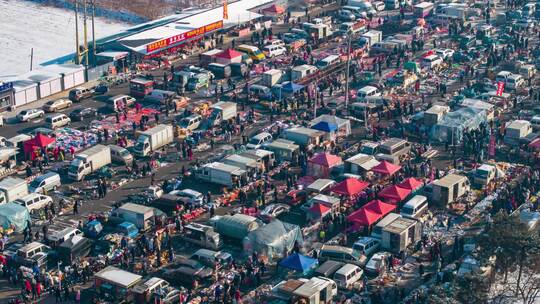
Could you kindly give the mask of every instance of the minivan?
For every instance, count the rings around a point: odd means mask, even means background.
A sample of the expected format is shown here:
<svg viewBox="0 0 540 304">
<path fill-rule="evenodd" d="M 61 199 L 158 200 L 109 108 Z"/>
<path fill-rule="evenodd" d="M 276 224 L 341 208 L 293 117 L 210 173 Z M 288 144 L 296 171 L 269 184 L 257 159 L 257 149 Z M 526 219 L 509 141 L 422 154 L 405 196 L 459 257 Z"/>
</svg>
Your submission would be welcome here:
<svg viewBox="0 0 540 304">
<path fill-rule="evenodd" d="M 427 197 L 422 195 L 416 195 L 405 203 L 401 209 L 400 214 L 404 217 L 418 220 L 422 218 L 424 214 L 428 211 L 428 204 Z"/>
<path fill-rule="evenodd" d="M 367 257 L 371 256 L 374 253 L 379 249 L 380 244 L 380 240 L 377 239 L 372 237 L 360 237 L 352 246 L 353 250 L 354 250 Z"/>
<path fill-rule="evenodd" d="M 14 201 L 14 202 L 27 208 L 30 213 L 34 213 L 34 212 L 39 210 L 50 204 L 52 204 L 53 200 L 50 196 L 34 193 L 32 193 L 25 196 Z"/>
<path fill-rule="evenodd" d="M 184 118 L 179 122 L 179 126 L 183 129 L 187 130 L 192 131 L 196 130 L 200 125 L 202 121 L 202 116 L 198 114 L 193 114 L 189 116 Z"/>
<path fill-rule="evenodd" d="M 354 264 L 359 266 L 363 266 L 366 262 L 366 257 L 359 253 L 348 247 L 339 246 L 331 245 L 323 245 L 320 250 L 318 256 L 319 261 L 323 262 L 327 260 L 331 260 Z"/>
<path fill-rule="evenodd" d="M 70 118 L 64 114 L 52 114 L 54 115 L 47 116 L 45 120 L 49 128 L 54 130 L 54 129 L 66 126 L 69 126 L 71 122 Z"/>
<path fill-rule="evenodd" d="M 335 281 L 339 288 L 348 289 L 352 287 L 352 285 L 361 279 L 363 275 L 362 269 L 356 265 L 347 264 L 335 272 L 333 279 Z"/>
<path fill-rule="evenodd" d="M 95 90 L 86 88 L 80 87 L 76 87 L 78 88 L 71 89 L 69 92 L 69 99 L 74 102 L 79 102 L 83 100 L 84 99 L 92 97 L 94 93 L 94 91 Z"/>
<path fill-rule="evenodd" d="M 120 163 L 124 164 L 128 166 L 132 164 L 133 160 L 133 157 L 131 153 L 125 148 L 121 147 L 117 145 L 109 145 L 110 150 L 111 154 L 111 160 L 114 162 Z"/>
<path fill-rule="evenodd" d="M 316 66 L 321 69 L 325 68 L 332 65 L 340 62 L 340 57 L 337 55 L 330 55 L 326 57 L 317 62 Z"/>
<path fill-rule="evenodd" d="M 236 47 L 237 50 L 246 54 L 254 61 L 258 62 L 264 60 L 265 56 L 257 47 L 243 44 Z"/>
<path fill-rule="evenodd" d="M 171 100 L 175 97 L 176 97 L 176 93 L 172 91 L 168 91 L 164 90 L 155 89 L 147 95 L 145 96 L 145 100 L 149 101 L 153 101 L 161 103 L 164 103 Z"/>
<path fill-rule="evenodd" d="M 249 149 L 257 149 L 261 148 L 264 144 L 270 142 L 273 138 L 271 134 L 267 132 L 263 132 L 261 133 L 256 135 L 252 137 L 246 147 Z"/>
<path fill-rule="evenodd" d="M 515 74 L 513 74 L 509 76 L 506 81 L 506 88 L 511 89 L 517 89 L 524 85 L 524 79 L 521 75 Z"/>
<path fill-rule="evenodd" d="M 276 56 L 280 56 L 286 53 L 286 51 L 285 47 L 278 45 L 268 45 L 263 48 L 263 53 L 267 56 L 265 57 L 271 58 Z"/>
<path fill-rule="evenodd" d="M 200 249 L 193 253 L 190 259 L 198 261 L 203 264 L 210 267 L 215 267 L 216 262 L 223 266 L 229 265 L 233 260 L 232 255 L 226 252 L 209 250 L 210 249 Z"/>
<path fill-rule="evenodd" d="M 376 96 L 381 96 L 381 93 L 378 88 L 377 88 L 373 86 L 365 86 L 358 90 L 357 95 L 357 101 L 364 101 L 366 98 Z"/>
<path fill-rule="evenodd" d="M 59 174 L 54 172 L 48 172 L 35 178 L 29 185 L 29 191 L 33 193 L 47 193 L 50 191 L 54 191 L 61 186 L 61 182 Z"/>
<path fill-rule="evenodd" d="M 107 106 L 113 109 L 113 111 L 117 112 L 121 111 L 134 104 L 136 100 L 135 98 L 128 95 L 117 95 L 108 99 L 108 104 Z"/>
<path fill-rule="evenodd" d="M 33 267 L 36 263 L 39 268 L 47 266 L 48 258 L 48 254 L 51 248 L 50 247 L 39 242 L 32 242 L 18 249 L 14 258 L 16 262 L 17 262 L 28 267 Z"/>
<path fill-rule="evenodd" d="M 272 97 L 272 93 L 270 89 L 267 87 L 260 85 L 255 84 L 250 86 L 249 85 L 248 92 L 251 94 L 255 95 L 257 98 L 265 100 L 269 99 Z"/>
</svg>

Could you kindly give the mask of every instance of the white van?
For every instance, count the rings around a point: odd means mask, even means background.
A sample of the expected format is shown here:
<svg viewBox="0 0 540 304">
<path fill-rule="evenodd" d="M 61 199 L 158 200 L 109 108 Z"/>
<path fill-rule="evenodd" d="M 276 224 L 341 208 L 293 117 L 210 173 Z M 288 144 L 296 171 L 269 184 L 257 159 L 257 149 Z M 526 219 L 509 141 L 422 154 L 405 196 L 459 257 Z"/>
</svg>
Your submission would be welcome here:
<svg viewBox="0 0 540 304">
<path fill-rule="evenodd" d="M 51 129 L 55 130 L 54 129 L 70 125 L 71 121 L 69 117 L 64 114 L 54 114 L 54 115 L 47 116 L 45 122 L 46 120 L 47 126 Z"/>
<path fill-rule="evenodd" d="M 363 272 L 361 268 L 355 265 L 347 264 L 342 267 L 334 274 L 333 279 L 337 283 L 338 288 L 347 289 L 351 288 L 353 284 L 360 280 L 362 278 Z"/>
<path fill-rule="evenodd" d="M 133 105 L 134 104 L 136 100 L 135 98 L 128 95 L 117 95 L 110 98 L 109 98 L 107 106 L 111 108 L 112 110 L 116 112 L 121 111 L 126 108 Z"/>
<path fill-rule="evenodd" d="M 497 82 L 501 82 L 506 83 L 507 79 L 512 75 L 512 73 L 508 71 L 500 71 L 496 76 L 495 81 Z"/>
<path fill-rule="evenodd" d="M 54 245 L 58 245 L 68 240 L 72 237 L 76 235 L 81 235 L 82 237 L 82 231 L 76 228 L 72 228 L 68 227 L 60 231 L 55 232 L 48 235 L 47 238 L 49 241 L 53 242 Z"/>
<path fill-rule="evenodd" d="M 285 47 L 278 45 L 268 45 L 263 48 L 263 52 L 267 58 L 272 58 L 272 57 L 284 55 L 286 52 L 286 51 Z"/>
<path fill-rule="evenodd" d="M 14 202 L 23 206 L 27 208 L 30 213 L 34 213 L 34 211 L 37 211 L 43 208 L 47 205 L 52 204 L 53 200 L 50 196 L 34 193 L 32 193 L 28 195 L 18 199 L 14 201 Z"/>
<path fill-rule="evenodd" d="M 537 131 L 540 130 L 540 115 L 535 115 L 537 116 L 533 116 L 531 120 L 531 125 L 533 129 L 533 130 Z"/>
<path fill-rule="evenodd" d="M 133 157 L 131 153 L 126 149 L 117 145 L 109 145 L 110 150 L 111 154 L 111 161 L 116 162 L 124 164 L 128 166 L 132 164 L 133 160 Z"/>
<path fill-rule="evenodd" d="M 340 62 L 340 57 L 337 55 L 330 55 L 326 57 L 317 62 L 316 66 L 321 69 L 328 67 L 332 65 Z"/>
<path fill-rule="evenodd" d="M 273 138 L 271 134 L 267 132 L 263 132 L 261 133 L 256 135 L 252 137 L 246 147 L 249 149 L 258 149 L 266 143 L 269 143 Z"/>
<path fill-rule="evenodd" d="M 380 245 L 380 240 L 372 237 L 361 237 L 353 244 L 352 248 L 357 251 L 363 255 L 367 257 L 369 257 L 379 249 Z"/>
<path fill-rule="evenodd" d="M 419 220 L 426 213 L 428 209 L 428 204 L 427 197 L 420 195 L 416 195 L 405 203 L 401 209 L 400 213 L 403 217 L 408 218 Z"/>
<path fill-rule="evenodd" d="M 439 56 L 435 55 L 430 55 L 425 57 L 424 57 L 421 62 L 421 67 L 429 69 L 433 69 L 436 68 L 441 65 L 443 61 Z"/>
<path fill-rule="evenodd" d="M 29 191 L 33 193 L 47 193 L 50 191 L 54 191 L 61 186 L 61 182 L 59 174 L 54 172 L 48 172 L 35 178 L 29 185 Z"/>
<path fill-rule="evenodd" d="M 202 116 L 197 114 L 194 114 L 184 118 L 180 121 L 179 126 L 183 129 L 190 131 L 193 131 L 197 129 L 200 125 L 202 121 Z"/>
<path fill-rule="evenodd" d="M 373 86 L 365 86 L 358 90 L 357 95 L 357 101 L 364 101 L 366 98 L 376 96 L 380 96 L 382 95 L 378 88 L 377 88 Z"/>
</svg>

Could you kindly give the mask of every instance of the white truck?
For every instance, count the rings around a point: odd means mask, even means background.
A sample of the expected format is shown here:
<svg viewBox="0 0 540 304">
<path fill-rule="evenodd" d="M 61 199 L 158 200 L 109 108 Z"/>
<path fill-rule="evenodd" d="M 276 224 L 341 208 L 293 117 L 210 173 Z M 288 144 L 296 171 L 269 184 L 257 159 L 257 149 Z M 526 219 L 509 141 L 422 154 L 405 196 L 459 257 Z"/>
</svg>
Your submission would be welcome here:
<svg viewBox="0 0 540 304">
<path fill-rule="evenodd" d="M 212 110 L 209 120 L 210 127 L 217 126 L 223 121 L 235 118 L 237 114 L 237 104 L 233 102 L 219 102 L 211 106 Z"/>
<path fill-rule="evenodd" d="M 166 125 L 160 124 L 146 131 L 140 133 L 136 144 L 133 149 L 134 154 L 138 156 L 143 157 L 150 155 L 152 152 L 157 150 L 173 142 L 174 138 L 173 129 L 171 125 Z"/>
<path fill-rule="evenodd" d="M 367 32 L 363 34 L 362 33 L 360 40 L 363 41 L 368 48 L 377 43 L 381 41 L 382 41 L 382 33 L 381 31 L 371 30 Z"/>
<path fill-rule="evenodd" d="M 196 171 L 195 176 L 201 180 L 230 187 L 240 184 L 242 181 L 247 180 L 247 172 L 241 168 L 231 165 L 225 164 L 218 162 L 212 162 L 214 163 L 209 163 L 202 166 Z"/>
<path fill-rule="evenodd" d="M 7 177 L 0 181 L 0 204 L 4 204 L 15 200 L 23 197 L 29 194 L 28 190 L 28 186 L 27 182 L 23 179 L 14 177 Z"/>
<path fill-rule="evenodd" d="M 97 145 L 90 148 L 75 155 L 75 158 L 72 160 L 68 169 L 68 176 L 72 179 L 78 181 L 82 180 L 85 176 L 94 172 L 107 165 L 111 164 L 111 154 L 109 146 Z"/>
<path fill-rule="evenodd" d="M 282 79 L 284 72 L 281 70 L 276 69 L 272 69 L 267 71 L 262 74 L 262 85 L 263 85 L 270 88 L 276 84 L 280 83 Z"/>
</svg>

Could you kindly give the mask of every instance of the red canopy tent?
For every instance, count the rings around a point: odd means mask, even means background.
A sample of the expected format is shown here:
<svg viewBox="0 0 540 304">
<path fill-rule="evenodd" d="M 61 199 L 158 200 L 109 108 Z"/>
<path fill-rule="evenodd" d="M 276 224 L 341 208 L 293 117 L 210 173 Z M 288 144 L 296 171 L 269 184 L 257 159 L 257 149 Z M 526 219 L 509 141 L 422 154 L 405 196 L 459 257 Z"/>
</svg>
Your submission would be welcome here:
<svg viewBox="0 0 540 304">
<path fill-rule="evenodd" d="M 396 205 L 386 203 L 382 201 L 378 200 L 373 200 L 368 203 L 362 207 L 366 209 L 381 215 L 381 218 L 385 216 L 396 209 Z"/>
<path fill-rule="evenodd" d="M 349 196 L 353 196 L 358 194 L 368 187 L 369 183 L 361 181 L 355 178 L 348 178 L 335 185 L 331 190 L 331 192 L 332 192 L 343 195 Z"/>
<path fill-rule="evenodd" d="M 371 169 L 371 171 L 382 174 L 387 175 L 392 175 L 401 169 L 401 166 L 392 164 L 392 163 L 383 160 L 382 162 L 381 162 L 376 166 Z"/>
<path fill-rule="evenodd" d="M 228 64 L 234 63 L 238 63 L 242 61 L 242 53 L 239 52 L 233 49 L 227 49 L 220 53 L 216 55 L 215 54 L 216 62 L 218 63 L 227 65 Z"/>
<path fill-rule="evenodd" d="M 408 178 L 401 183 L 397 185 L 402 188 L 408 189 L 412 191 L 414 191 L 418 189 L 423 186 L 423 182 L 417 179 L 413 178 Z"/>
<path fill-rule="evenodd" d="M 331 212 L 331 208 L 325 205 L 319 203 L 315 203 L 308 211 L 309 211 L 309 215 L 308 217 L 312 219 L 318 219 L 322 218 Z"/>
<path fill-rule="evenodd" d="M 393 185 L 382 190 L 378 195 L 381 198 L 385 199 L 390 202 L 399 202 L 403 200 L 412 192 L 410 189 L 406 189 L 395 185 Z"/>
<path fill-rule="evenodd" d="M 33 153 L 36 149 L 40 149 L 45 148 L 55 142 L 55 138 L 49 137 L 45 135 L 41 134 L 37 134 L 35 137 L 25 142 L 24 143 L 24 152 L 27 157 L 28 157 L 29 155 L 32 160 L 37 156 Z"/>
<path fill-rule="evenodd" d="M 347 220 L 352 223 L 356 226 L 370 226 L 377 222 L 381 217 L 380 214 L 378 214 L 370 210 L 364 208 L 360 208 L 352 213 L 347 217 Z"/>
<path fill-rule="evenodd" d="M 273 5 L 267 8 L 263 9 L 263 13 L 266 15 L 270 15 L 274 16 L 283 14 L 285 11 L 284 7 L 274 4 Z"/>
<path fill-rule="evenodd" d="M 308 162 L 308 174 L 317 177 L 321 178 L 325 178 L 329 176 L 331 168 L 342 164 L 342 160 L 341 157 L 327 153 L 318 153 L 311 158 Z"/>
</svg>

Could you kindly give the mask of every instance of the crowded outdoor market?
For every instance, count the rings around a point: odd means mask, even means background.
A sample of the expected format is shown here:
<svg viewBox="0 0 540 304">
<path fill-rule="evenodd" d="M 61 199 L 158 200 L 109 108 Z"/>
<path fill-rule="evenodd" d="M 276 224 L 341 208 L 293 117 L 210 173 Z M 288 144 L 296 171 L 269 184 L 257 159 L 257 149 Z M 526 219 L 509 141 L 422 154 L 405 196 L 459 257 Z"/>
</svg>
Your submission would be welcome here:
<svg viewBox="0 0 540 304">
<path fill-rule="evenodd" d="M 98 55 L 107 64 L 92 81 L 82 65 L 60 64 L 0 86 L 0 90 L 12 104 L 0 113 L 0 303 L 297 303 L 537 303 L 539 288 L 523 287 L 525 277 L 537 280 L 539 258 L 535 252 L 540 226 L 540 80 L 536 72 L 540 65 L 540 7 L 523 0 L 434 1 L 389 0 L 305 1 L 240 1 L 221 4 L 213 9 L 180 14 L 107 41 Z"/>
</svg>

